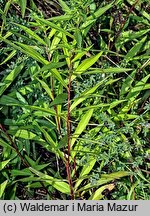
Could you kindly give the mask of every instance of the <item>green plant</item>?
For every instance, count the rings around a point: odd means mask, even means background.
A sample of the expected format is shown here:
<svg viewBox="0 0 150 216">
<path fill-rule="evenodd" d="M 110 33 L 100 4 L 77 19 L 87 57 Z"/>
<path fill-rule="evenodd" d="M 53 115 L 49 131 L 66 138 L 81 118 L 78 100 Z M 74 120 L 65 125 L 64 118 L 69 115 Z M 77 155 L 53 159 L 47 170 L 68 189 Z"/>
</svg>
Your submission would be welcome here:
<svg viewBox="0 0 150 216">
<path fill-rule="evenodd" d="M 18 182 L 22 182 L 26 189 L 26 197 L 32 197 L 36 188 L 44 188 L 46 199 L 100 199 L 105 198 L 105 190 L 112 191 L 115 187 L 122 188 L 119 192 L 112 193 L 113 198 L 135 199 L 135 192 L 139 198 L 149 199 L 146 192 L 149 182 L 146 160 L 148 155 L 149 114 L 148 101 L 150 85 L 147 67 L 149 63 L 149 44 L 148 40 L 149 34 L 147 18 L 149 18 L 146 11 L 141 12 L 145 18 L 141 21 L 144 26 L 139 32 L 125 31 L 136 21 L 129 10 L 130 23 L 125 17 L 125 23 L 119 23 L 117 34 L 113 28 L 113 24 L 117 21 L 112 17 L 114 7 L 122 10 L 123 1 L 114 1 L 110 3 L 99 5 L 92 1 L 73 2 L 65 3 L 65 1 L 59 0 L 63 13 L 62 15 L 45 19 L 38 9 L 30 12 L 29 19 L 11 20 L 10 24 L 4 25 L 7 18 L 6 8 L 12 4 L 20 4 L 22 17 L 25 17 L 26 4 L 21 1 L 10 1 L 5 6 L 3 14 L 3 23 L 0 37 L 2 45 L 8 56 L 2 59 L 1 65 L 3 65 L 5 73 L 2 77 L 0 89 L 0 99 L 2 119 L 0 124 L 1 132 L 0 145 L 2 146 L 1 179 L 0 198 L 16 199 L 16 190 Z M 96 49 L 91 36 L 99 24 L 102 26 L 101 33 L 98 37 L 99 44 Z M 44 148 L 48 155 L 46 163 L 41 153 Z M 138 1 L 130 7 L 133 11 L 138 6 Z M 12 66 L 8 69 L 6 63 L 13 62 Z M 116 180 L 129 175 L 121 181 Z M 12 191 L 8 197 L 6 191 Z M 140 179 L 147 184 L 140 184 Z M 142 186 L 143 194 L 139 191 Z M 137 21 L 141 18 L 136 17 Z"/>
</svg>

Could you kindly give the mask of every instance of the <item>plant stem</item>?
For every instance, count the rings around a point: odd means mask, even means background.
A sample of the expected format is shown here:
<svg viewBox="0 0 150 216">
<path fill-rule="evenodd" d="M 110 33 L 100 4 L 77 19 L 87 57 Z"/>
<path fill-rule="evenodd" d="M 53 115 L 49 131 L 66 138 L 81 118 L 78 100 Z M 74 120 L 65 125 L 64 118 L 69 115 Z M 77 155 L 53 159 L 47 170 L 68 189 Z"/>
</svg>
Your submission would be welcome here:
<svg viewBox="0 0 150 216">
<path fill-rule="evenodd" d="M 69 76 L 68 92 L 68 101 L 67 116 L 67 135 L 68 141 L 67 139 L 68 143 L 68 155 L 67 159 L 66 168 L 68 178 L 68 182 L 70 187 L 70 191 L 71 199 L 74 200 L 74 196 L 73 185 L 71 175 L 71 166 L 70 162 L 71 146 L 71 120 L 70 109 L 71 103 L 70 98 L 71 100 L 70 96 L 71 98 L 70 94 L 71 90 L 71 73 Z"/>
<path fill-rule="evenodd" d="M 135 2 L 131 7 L 127 15 L 126 16 L 126 17 L 122 23 L 121 24 L 120 28 L 114 38 L 113 42 L 110 47 L 110 51 L 112 49 L 114 45 L 121 33 L 129 17 L 129 16 L 132 12 L 136 5 L 139 1 L 140 0 L 136 0 Z"/>
</svg>

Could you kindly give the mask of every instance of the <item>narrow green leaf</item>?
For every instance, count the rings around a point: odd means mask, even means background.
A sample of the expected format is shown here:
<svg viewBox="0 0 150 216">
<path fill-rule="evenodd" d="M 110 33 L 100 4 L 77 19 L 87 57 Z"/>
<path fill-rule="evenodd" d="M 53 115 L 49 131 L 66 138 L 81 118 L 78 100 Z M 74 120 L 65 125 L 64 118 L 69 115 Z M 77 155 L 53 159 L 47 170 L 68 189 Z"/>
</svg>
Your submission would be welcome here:
<svg viewBox="0 0 150 216">
<path fill-rule="evenodd" d="M 7 143 L 3 140 L 0 138 L 0 146 L 4 147 L 5 148 L 9 148 L 14 151 L 16 150 L 11 146 L 11 145 Z"/>
<path fill-rule="evenodd" d="M 10 106 L 18 106 L 20 107 L 29 109 L 34 110 L 41 111 L 45 113 L 52 114 L 50 115 L 54 116 L 57 114 L 51 109 L 45 108 L 37 106 L 32 105 L 34 106 L 24 104 L 17 100 L 11 97 L 4 95 L 0 98 L 0 104 Z"/>
<path fill-rule="evenodd" d="M 107 183 L 116 180 L 114 179 L 119 179 L 119 178 L 131 175 L 130 172 L 123 171 L 119 171 L 114 173 L 108 174 L 102 174 L 100 179 L 95 183 L 97 184 L 91 185 L 91 183 L 88 184 L 79 189 L 77 192 L 85 191 L 91 189 L 89 188 L 94 188 Z"/>
<path fill-rule="evenodd" d="M 114 120 L 117 121 L 124 120 L 122 121 L 126 120 L 130 120 L 138 118 L 140 116 L 133 114 L 128 114 L 124 113 L 126 114 L 119 114 L 116 116 L 114 116 Z"/>
<path fill-rule="evenodd" d="M 110 107 L 109 108 L 111 109 L 115 107 L 121 103 L 122 103 L 127 100 L 116 100 L 114 101 L 111 103 L 110 102 Z"/>
<path fill-rule="evenodd" d="M 40 55 L 42 54 L 40 54 L 32 47 L 28 45 L 20 43 L 21 42 L 14 42 L 17 44 L 23 49 L 25 54 L 27 54 L 27 55 L 32 57 L 34 59 L 44 64 L 49 64 L 49 60 L 48 62 L 46 59 L 45 60 L 43 56 Z"/>
<path fill-rule="evenodd" d="M 53 149 L 55 149 L 57 145 L 56 143 L 51 137 L 45 129 L 41 127 L 36 123 L 36 125 L 38 128 L 43 134 L 47 142 L 51 145 Z"/>
<path fill-rule="evenodd" d="M 46 45 L 46 42 L 42 39 L 33 31 L 25 26 L 15 23 L 12 23 L 18 26 L 22 29 L 30 36 L 36 40 L 40 43 L 44 45 Z"/>
<path fill-rule="evenodd" d="M 150 21 L 150 14 L 145 11 L 142 11 L 141 14 L 146 18 L 148 18 L 146 19 Z"/>
<path fill-rule="evenodd" d="M 74 34 L 75 38 L 76 41 L 79 49 L 80 48 L 82 47 L 82 37 L 81 33 L 79 29 L 76 29 L 75 32 L 75 36 Z"/>
<path fill-rule="evenodd" d="M 91 67 L 93 65 L 95 64 L 93 63 L 96 63 L 98 59 L 99 59 L 103 52 L 101 52 L 96 55 L 84 60 L 85 61 L 81 61 L 83 62 L 75 69 L 73 76 L 72 74 L 72 80 L 76 78 L 76 75 L 80 75 L 85 71 Z"/>
<path fill-rule="evenodd" d="M 2 196 L 5 191 L 6 185 L 7 187 L 8 180 L 4 181 L 4 182 L 0 184 L 0 198 L 2 198 Z"/>
<path fill-rule="evenodd" d="M 35 17 L 36 20 L 50 27 L 55 29 L 60 32 L 63 33 L 73 39 L 74 39 L 73 35 L 72 35 L 68 32 L 62 28 L 55 24 L 47 20 L 37 17 Z"/>
<path fill-rule="evenodd" d="M 67 57 L 65 58 L 68 66 L 68 68 L 70 68 L 71 62 L 70 53 L 70 49 L 69 51 L 70 47 L 68 44 L 68 41 L 66 36 L 64 33 L 62 38 L 63 40 L 63 49 L 64 55 Z"/>
<path fill-rule="evenodd" d="M 18 176 L 31 176 L 32 174 L 32 173 L 28 168 L 24 168 L 26 169 L 18 170 L 13 169 L 11 172 L 12 175 L 17 177 Z"/>
<path fill-rule="evenodd" d="M 23 19 L 24 17 L 27 3 L 27 0 L 20 0 L 19 3 L 20 1 L 21 12 Z"/>
<path fill-rule="evenodd" d="M 48 36 L 49 40 L 51 35 L 51 38 L 53 34 L 55 34 L 56 33 L 56 35 L 54 37 L 51 43 L 50 48 L 50 52 L 51 56 L 56 49 L 62 38 L 62 34 L 63 36 L 62 32 L 57 32 L 57 34 L 55 31 L 55 29 L 51 29 L 54 31 L 51 31 L 49 37 Z"/>
<path fill-rule="evenodd" d="M 124 60 L 129 61 L 130 60 L 135 56 L 137 56 L 135 55 L 139 52 L 143 45 L 147 37 L 146 35 L 144 38 L 143 38 L 134 45 L 129 51 L 124 58 Z"/>
<path fill-rule="evenodd" d="M 28 45 L 17 42 L 15 42 L 16 44 L 15 44 L 10 41 L 6 39 L 5 38 L 5 37 L 0 36 L 0 39 L 11 46 L 17 50 L 19 50 L 27 55 L 40 62 L 44 64 L 49 64 L 49 61 L 48 61 L 41 56 L 35 49 Z M 20 46 L 15 45 L 18 44 Z"/>
<path fill-rule="evenodd" d="M 102 15 L 109 9 L 113 6 L 114 2 L 113 0 L 113 2 L 103 7 L 98 9 L 98 10 L 88 17 L 87 16 L 87 20 L 81 25 L 82 33 L 85 37 L 87 33 L 93 24 L 96 22 L 97 18 L 98 18 Z"/>
<path fill-rule="evenodd" d="M 84 60 L 77 68 L 75 71 L 75 73 L 80 74 L 84 72 L 84 71 L 88 69 L 99 59 L 103 52 L 100 52 L 100 53 L 96 55 Z"/>
<path fill-rule="evenodd" d="M 66 21 L 64 20 L 70 21 L 68 20 L 72 19 L 72 15 L 61 15 L 59 16 L 48 18 L 49 21 Z"/>
<path fill-rule="evenodd" d="M 101 193 L 105 192 L 103 191 L 106 190 L 106 189 L 110 191 L 114 189 L 115 185 L 113 184 L 107 184 L 109 185 L 105 185 L 96 190 L 90 197 L 89 200 L 99 200 L 103 198 L 105 196 Z"/>
<path fill-rule="evenodd" d="M 41 84 L 43 88 L 51 99 L 53 100 L 54 99 L 51 89 L 49 87 L 44 81 L 37 78 L 36 78 Z"/>
<path fill-rule="evenodd" d="M 46 163 L 48 164 L 44 164 L 36 165 L 32 168 L 34 168 L 39 171 L 45 168 L 50 165 L 50 163 Z"/>
<path fill-rule="evenodd" d="M 16 137 L 17 137 L 29 140 L 42 141 L 40 142 L 45 141 L 43 139 L 38 136 L 39 135 L 32 133 L 34 132 L 26 131 L 28 130 L 19 129 L 19 131 L 18 129 L 16 133 L 14 133 L 15 138 Z"/>
<path fill-rule="evenodd" d="M 77 179 L 77 181 L 74 188 L 75 188 L 76 191 L 77 189 L 82 182 L 84 180 L 81 178 L 89 174 L 96 162 L 96 159 L 91 158 L 89 161 L 89 163 L 84 165 L 80 174 L 79 179 L 78 181 Z"/>
<path fill-rule="evenodd" d="M 132 40 L 136 40 L 135 39 L 140 37 L 146 34 L 150 31 L 150 29 L 145 29 L 147 30 L 141 30 L 136 32 L 131 30 L 123 32 L 122 33 L 118 39 L 117 41 L 117 45 L 120 47 L 121 46 L 128 41 Z"/>
<path fill-rule="evenodd" d="M 96 19 L 92 19 L 94 20 L 89 20 L 83 23 L 81 27 L 81 31 L 83 36 L 86 37 L 87 33 L 88 33 L 92 26 L 96 21 Z"/>
<path fill-rule="evenodd" d="M 0 162 L 0 172 L 9 162 L 10 160 L 11 159 Z"/>
<path fill-rule="evenodd" d="M 0 97 L 4 92 L 11 84 L 21 71 L 23 69 L 24 65 L 24 63 L 20 64 L 19 66 L 15 67 L 15 69 L 10 72 L 7 76 L 3 78 L 2 82 L 4 85 L 0 87 Z"/>
<path fill-rule="evenodd" d="M 0 65 L 2 65 L 6 63 L 8 61 L 16 54 L 16 50 L 13 50 L 7 57 L 4 61 L 0 63 Z"/>
<path fill-rule="evenodd" d="M 43 66 L 40 70 L 41 72 L 53 69 L 62 67 L 62 66 L 66 65 L 66 62 L 60 62 L 54 63 L 56 62 L 52 62 L 48 64 Z"/>
<path fill-rule="evenodd" d="M 66 1 L 60 0 L 58 0 L 64 12 L 70 13 L 71 11 L 71 10 L 65 2 Z"/>
<path fill-rule="evenodd" d="M 93 113 L 93 109 L 89 110 L 83 115 L 83 116 L 76 129 L 71 140 L 71 146 L 73 146 L 76 140 L 84 130 L 87 126 L 91 117 Z"/>
<path fill-rule="evenodd" d="M 84 73 L 85 74 L 90 74 L 105 73 L 122 73 L 127 72 L 133 70 L 131 69 L 125 68 L 121 68 L 115 67 L 117 68 L 113 68 L 101 69 L 102 68 L 98 69 L 92 69 Z"/>
<path fill-rule="evenodd" d="M 30 166 L 34 167 L 36 164 L 37 163 L 28 156 L 26 154 L 25 157 L 26 161 L 30 164 Z"/>
<path fill-rule="evenodd" d="M 48 183 L 58 190 L 59 191 L 66 194 L 70 194 L 70 188 L 68 184 L 68 183 L 65 182 L 61 179 L 56 179 L 46 174 L 44 174 L 36 170 L 31 167 L 29 167 L 29 170 L 33 173 L 40 177 L 41 177 L 42 180 L 44 180 L 44 182 Z"/>
<path fill-rule="evenodd" d="M 150 84 L 146 84 L 146 83 L 150 76 L 150 74 L 149 74 L 142 79 L 143 80 L 138 81 L 134 87 L 132 87 L 130 91 L 126 97 L 126 98 L 128 101 L 126 105 L 125 105 L 121 111 L 121 113 L 124 112 L 122 113 L 127 113 L 131 107 L 133 102 L 141 92 L 142 91 L 146 89 L 150 89 Z"/>
<path fill-rule="evenodd" d="M 90 20 L 94 18 L 95 19 L 96 17 L 96 19 L 100 17 L 102 15 L 108 10 L 112 7 L 115 1 L 112 1 L 111 3 L 103 7 L 98 9 L 98 10 L 88 17 L 87 16 L 87 20 Z"/>
<path fill-rule="evenodd" d="M 68 87 L 66 83 L 56 68 L 55 69 L 51 69 L 51 72 L 56 79 L 67 89 L 68 89 Z"/>
<path fill-rule="evenodd" d="M 12 0 L 10 0 L 6 2 L 4 10 L 4 15 L 6 15 L 9 9 L 12 2 Z"/>
<path fill-rule="evenodd" d="M 63 93 L 61 94 L 60 94 L 57 96 L 56 97 L 50 104 L 49 107 L 56 105 L 59 105 L 65 103 L 67 98 L 67 93 Z"/>
<path fill-rule="evenodd" d="M 136 70 L 134 70 L 123 82 L 123 83 L 121 87 L 120 94 L 120 98 L 123 98 L 123 95 L 127 93 L 128 92 L 130 87 L 131 87 L 132 83 L 133 83 L 136 72 Z"/>
<path fill-rule="evenodd" d="M 89 47 L 82 51 L 80 49 L 78 52 L 75 56 L 71 61 L 72 62 L 74 62 L 81 59 L 92 47 L 91 45 L 90 47 Z"/>
<path fill-rule="evenodd" d="M 97 90 L 99 86 L 103 84 L 107 78 L 105 78 L 96 85 L 90 89 L 87 90 L 82 93 L 79 97 L 75 99 L 70 108 L 70 111 L 73 111 L 78 105 L 84 101 L 87 97 L 88 96 L 92 94 Z"/>
</svg>

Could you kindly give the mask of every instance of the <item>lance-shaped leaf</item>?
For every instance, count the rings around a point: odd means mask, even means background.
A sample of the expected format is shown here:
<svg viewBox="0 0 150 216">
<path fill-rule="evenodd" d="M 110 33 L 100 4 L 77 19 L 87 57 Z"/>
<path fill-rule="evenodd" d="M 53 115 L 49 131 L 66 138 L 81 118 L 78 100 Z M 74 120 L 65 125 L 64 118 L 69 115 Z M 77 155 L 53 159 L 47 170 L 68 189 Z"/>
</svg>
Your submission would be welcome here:
<svg viewBox="0 0 150 216">
<path fill-rule="evenodd" d="M 113 6 L 114 2 L 113 0 L 113 2 L 103 7 L 98 9 L 98 10 L 88 17 L 87 18 L 87 19 L 81 26 L 82 33 L 85 37 L 87 33 L 93 24 L 96 22 L 97 18 L 98 18 L 102 15 L 109 9 Z"/>
<path fill-rule="evenodd" d="M 4 61 L 0 63 L 0 65 L 2 65 L 6 63 L 8 61 L 16 54 L 16 50 L 13 50 L 7 57 Z"/>
<path fill-rule="evenodd" d="M 48 183 L 58 190 L 59 191 L 66 194 L 70 194 L 70 188 L 68 184 L 69 183 L 64 182 L 64 180 L 62 179 L 57 179 L 50 176 L 46 174 L 44 174 L 36 170 L 31 167 L 29 167 L 29 170 L 33 173 L 40 177 L 43 181 Z"/>
<path fill-rule="evenodd" d="M 73 146 L 76 140 L 84 130 L 87 126 L 91 117 L 93 113 L 93 109 L 89 110 L 84 114 L 77 127 L 75 131 L 71 140 L 71 146 Z"/>
<path fill-rule="evenodd" d="M 46 45 L 46 42 L 42 39 L 33 31 L 27 27 L 16 23 L 12 23 L 18 26 L 22 29 L 30 36 L 36 40 L 40 43 L 44 45 Z"/>
<path fill-rule="evenodd" d="M 50 48 L 50 52 L 51 56 L 56 49 L 61 40 L 63 34 L 61 33 L 63 32 L 58 32 L 54 37 L 51 43 Z M 49 38 L 52 37 L 53 34 L 55 34 L 55 29 L 51 29 L 53 30 L 50 32 Z"/>
<path fill-rule="evenodd" d="M 83 177 L 89 174 L 96 162 L 96 159 L 93 159 L 92 156 L 89 160 L 89 163 L 84 165 L 84 167 L 83 167 L 78 180 L 77 181 L 74 188 L 75 188 L 75 191 L 77 189 L 82 182 L 83 181 Z"/>
<path fill-rule="evenodd" d="M 106 190 L 106 189 L 110 191 L 114 189 L 115 185 L 113 184 L 107 184 L 109 185 L 105 185 L 96 190 L 90 197 L 89 200 L 99 200 L 103 198 L 105 196 L 101 193 L 105 192 L 103 191 Z"/>
<path fill-rule="evenodd" d="M 38 61 L 44 64 L 49 64 L 49 60 L 48 62 L 46 59 L 45 60 L 43 56 L 40 55 L 42 54 L 40 54 L 32 47 L 28 45 L 18 42 L 15 43 L 18 44 L 24 51 L 24 53 Z"/>
<path fill-rule="evenodd" d="M 27 0 L 20 0 L 19 2 L 20 4 L 22 17 L 24 18 L 26 8 L 27 2 Z"/>
<path fill-rule="evenodd" d="M 50 109 L 37 106 L 27 105 L 17 100 L 16 99 L 6 95 L 3 95 L 0 99 L 0 104 L 10 106 L 18 106 L 24 108 L 28 108 L 26 109 L 41 111 L 45 113 L 47 113 L 53 116 L 54 116 L 57 114 L 53 111 L 55 110 Z"/>
<path fill-rule="evenodd" d="M 115 67 L 117 68 L 111 68 L 103 69 L 99 68 L 95 69 L 92 69 L 84 73 L 85 74 L 90 74 L 105 73 L 121 73 L 130 71 L 133 69 L 125 68 L 121 68 Z"/>
<path fill-rule="evenodd" d="M 18 131 L 13 135 L 16 137 L 18 137 L 29 140 L 42 141 L 40 142 L 45 141 L 36 134 L 30 131 L 21 129 L 20 130 L 16 130 Z"/>
<path fill-rule="evenodd" d="M 119 171 L 114 173 L 108 174 L 102 174 L 100 178 L 96 183 L 92 185 L 93 184 L 89 183 L 81 188 L 77 190 L 77 192 L 86 191 L 90 189 L 90 188 L 94 188 L 107 183 L 116 180 L 114 179 L 119 179 L 119 178 L 131 175 L 131 173 L 126 171 Z"/>
<path fill-rule="evenodd" d="M 71 10 L 65 2 L 66 1 L 60 0 L 58 0 L 64 12 L 70 13 Z"/>
<path fill-rule="evenodd" d="M 4 182 L 0 184 L 0 198 L 1 198 L 4 192 L 8 182 L 8 180 L 4 181 Z"/>
<path fill-rule="evenodd" d="M 23 69 L 24 65 L 23 63 L 18 66 L 14 68 L 16 69 L 13 69 L 6 77 L 5 76 L 1 82 L 3 84 L 0 88 L 0 97 L 4 92 L 11 84 L 21 71 Z"/>
<path fill-rule="evenodd" d="M 128 61 L 131 60 L 135 55 L 136 57 L 136 55 L 140 50 L 142 48 L 143 44 L 145 41 L 147 37 L 146 35 L 144 38 L 143 38 L 134 45 L 129 51 L 124 58 L 124 60 Z"/>
<path fill-rule="evenodd" d="M 67 20 L 67 21 L 71 19 L 72 19 L 73 15 L 59 15 L 61 16 L 57 16 L 53 17 L 47 19 L 50 21 L 63 21 Z"/>
<path fill-rule="evenodd" d="M 68 89 L 68 87 L 66 83 L 56 68 L 52 69 L 51 68 L 51 72 L 56 79 L 67 89 Z"/>
<path fill-rule="evenodd" d="M 146 84 L 146 83 L 150 76 L 150 74 L 148 74 L 148 75 L 143 78 L 143 79 L 136 83 L 137 84 L 133 87 L 132 87 L 130 91 L 126 97 L 126 98 L 128 101 L 127 103 L 123 108 L 120 113 L 125 113 L 125 112 L 127 113 L 131 107 L 133 102 L 134 102 L 137 97 L 141 92 L 142 91 L 146 89 L 150 89 L 150 84 Z"/>
<path fill-rule="evenodd" d="M 58 63 L 54 62 L 50 62 L 49 64 L 43 66 L 40 70 L 41 72 L 49 70 L 56 68 L 59 68 L 67 64 L 65 63 L 67 62 L 56 62 Z"/>
<path fill-rule="evenodd" d="M 41 84 L 44 89 L 48 95 L 53 101 L 54 98 L 52 92 L 48 85 L 47 85 L 45 81 L 44 83 L 44 81 L 37 78 L 36 78 Z"/>
<path fill-rule="evenodd" d="M 115 1 L 112 1 L 111 3 L 103 7 L 98 9 L 98 10 L 88 17 L 87 16 L 87 20 L 90 20 L 94 18 L 95 19 L 96 17 L 96 19 L 100 17 L 102 15 L 109 9 L 112 7 Z"/>
<path fill-rule="evenodd" d="M 49 61 L 48 61 L 42 56 L 32 47 L 26 44 L 21 43 L 17 42 L 14 43 L 9 40 L 5 39 L 7 38 L 5 37 L 0 36 L 0 39 L 11 46 L 15 49 L 21 51 L 21 52 L 26 54 L 26 55 L 31 57 L 36 60 L 42 63 L 43 64 L 49 64 Z M 16 45 L 17 44 L 19 45 Z"/>
<path fill-rule="evenodd" d="M 49 21 L 38 17 L 34 17 L 35 19 L 43 24 L 44 24 L 54 29 L 55 29 L 60 32 L 63 33 L 73 39 L 74 39 L 74 36 L 72 35 L 68 32 L 62 28 L 52 22 Z"/>
<path fill-rule="evenodd" d="M 88 96 L 92 94 L 97 90 L 100 85 L 102 85 L 107 78 L 106 78 L 101 81 L 96 85 L 90 89 L 87 90 L 82 93 L 79 97 L 75 99 L 70 108 L 70 111 L 74 110 L 77 106 L 85 100 Z"/>
<path fill-rule="evenodd" d="M 67 98 L 67 93 L 63 93 L 61 94 L 60 94 L 57 96 L 56 97 L 50 104 L 49 107 L 56 105 L 59 105 L 65 103 Z"/>
<path fill-rule="evenodd" d="M 91 67 L 91 66 L 95 64 L 102 54 L 104 52 L 101 52 L 96 55 L 86 59 L 83 61 L 82 62 L 75 70 L 73 75 L 72 76 L 71 80 L 72 78 L 72 80 L 75 79 L 76 75 L 80 75 L 85 71 Z"/>
<path fill-rule="evenodd" d="M 0 162 L 0 172 L 9 162 L 10 160 L 11 159 Z"/>
</svg>

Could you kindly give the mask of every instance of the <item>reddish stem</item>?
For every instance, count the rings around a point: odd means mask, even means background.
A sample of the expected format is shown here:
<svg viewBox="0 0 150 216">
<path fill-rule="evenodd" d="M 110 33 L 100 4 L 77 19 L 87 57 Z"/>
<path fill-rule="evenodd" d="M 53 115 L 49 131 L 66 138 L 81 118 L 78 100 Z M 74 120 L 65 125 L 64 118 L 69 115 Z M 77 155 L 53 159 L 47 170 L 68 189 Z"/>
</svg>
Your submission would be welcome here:
<svg viewBox="0 0 150 216">
<path fill-rule="evenodd" d="M 136 5 L 139 1 L 140 0 L 136 0 L 135 2 L 131 7 L 126 17 L 122 23 L 121 22 L 121 26 L 119 30 L 114 38 L 114 40 L 110 47 L 110 51 L 114 45 L 114 44 L 120 35 L 122 31 L 122 30 L 124 27 L 129 17 L 129 16 L 132 12 Z"/>
<path fill-rule="evenodd" d="M 71 90 L 71 75 L 69 75 L 68 93 L 68 102 L 67 117 L 67 130 L 68 146 L 68 155 L 67 159 L 66 168 L 68 178 L 68 182 L 70 187 L 70 193 L 72 201 L 74 199 L 74 195 L 73 186 L 71 175 L 71 166 L 70 162 L 71 146 L 71 116 L 70 112 L 71 100 L 70 102 L 71 98 L 71 94 L 70 96 Z"/>
</svg>

